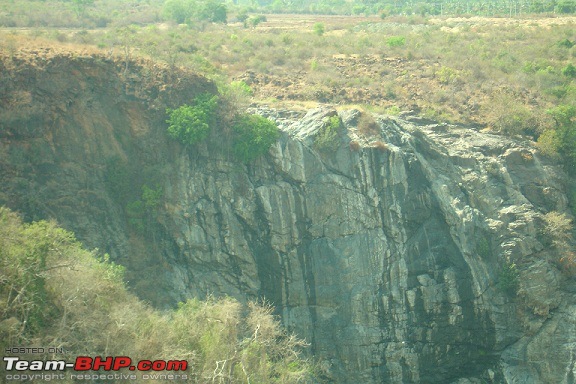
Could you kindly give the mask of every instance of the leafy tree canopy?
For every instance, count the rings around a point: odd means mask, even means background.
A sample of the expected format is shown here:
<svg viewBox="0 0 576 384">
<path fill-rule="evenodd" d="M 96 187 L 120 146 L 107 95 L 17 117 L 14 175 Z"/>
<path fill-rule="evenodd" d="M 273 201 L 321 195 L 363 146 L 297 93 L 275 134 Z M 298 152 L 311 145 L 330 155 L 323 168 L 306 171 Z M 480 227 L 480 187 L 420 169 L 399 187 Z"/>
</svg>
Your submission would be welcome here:
<svg viewBox="0 0 576 384">
<path fill-rule="evenodd" d="M 272 144 L 279 138 L 279 131 L 275 123 L 259 115 L 242 114 L 236 118 L 232 128 L 235 136 L 233 147 L 234 153 L 238 158 L 244 162 L 249 162 L 259 157 L 267 152 Z"/>
<path fill-rule="evenodd" d="M 218 104 L 218 96 L 207 94 L 199 95 L 195 100 L 194 105 L 183 105 L 176 109 L 166 109 L 169 116 L 167 122 L 169 126 L 167 131 L 169 135 L 180 142 L 185 145 L 193 145 L 198 143 L 207 138 L 210 131 L 210 127 L 215 118 Z"/>
<path fill-rule="evenodd" d="M 163 10 L 164 17 L 169 20 L 172 20 L 180 24 L 189 22 L 193 20 L 227 23 L 227 8 L 225 4 L 217 0 L 167 0 L 164 5 Z"/>
</svg>

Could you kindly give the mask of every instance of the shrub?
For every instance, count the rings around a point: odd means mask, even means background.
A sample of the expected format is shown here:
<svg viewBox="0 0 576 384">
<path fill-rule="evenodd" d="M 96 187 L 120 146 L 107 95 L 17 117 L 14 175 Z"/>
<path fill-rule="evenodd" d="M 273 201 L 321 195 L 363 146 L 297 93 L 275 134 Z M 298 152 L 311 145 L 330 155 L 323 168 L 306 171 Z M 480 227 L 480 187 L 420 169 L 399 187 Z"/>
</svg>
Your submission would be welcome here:
<svg viewBox="0 0 576 384">
<path fill-rule="evenodd" d="M 159 206 L 163 196 L 163 192 L 161 186 L 157 185 L 156 188 L 151 188 L 145 184 L 142 187 L 142 193 L 139 199 L 130 202 L 126 204 L 125 211 L 130 225 L 131 225 L 140 232 L 143 232 L 148 226 L 149 228 L 151 218 L 156 214 L 156 210 Z"/>
<path fill-rule="evenodd" d="M 563 273 L 564 273 L 568 276 L 572 277 L 576 276 L 576 253 L 572 251 L 564 252 L 560 257 L 558 261 L 559 266 Z"/>
<path fill-rule="evenodd" d="M 315 138 L 314 144 L 316 148 L 320 151 L 325 152 L 332 152 L 337 150 L 340 144 L 338 136 L 341 126 L 341 121 L 339 116 L 335 115 L 330 117 L 326 119 L 324 127 L 319 130 Z"/>
<path fill-rule="evenodd" d="M 458 71 L 449 67 L 443 66 L 436 72 L 436 78 L 437 76 L 439 82 L 443 84 L 448 84 L 456 82 L 460 79 L 460 75 Z"/>
<path fill-rule="evenodd" d="M 568 89 L 565 85 L 562 85 L 558 86 L 553 86 L 544 90 L 544 93 L 547 94 L 551 95 L 559 99 L 563 99 L 566 95 L 568 93 Z"/>
<path fill-rule="evenodd" d="M 310 66 L 310 70 L 313 71 L 317 71 L 319 67 L 319 64 L 317 59 L 315 58 L 311 60 Z"/>
<path fill-rule="evenodd" d="M 550 132 L 545 131 L 539 139 L 540 147 L 551 152 L 555 149 L 558 154 L 562 156 L 566 171 L 572 174 L 576 174 L 576 121 L 576 107 L 568 105 L 560 105 L 548 111 L 556 123 L 556 127 L 554 131 Z"/>
<path fill-rule="evenodd" d="M 386 41 L 386 44 L 390 47 L 400 47 L 405 45 L 405 37 L 403 36 L 391 36 L 393 37 L 389 37 Z"/>
<path fill-rule="evenodd" d="M 365 135 L 375 135 L 379 133 L 380 128 L 378 124 L 370 113 L 362 112 L 359 117 L 358 124 L 358 131 Z"/>
<path fill-rule="evenodd" d="M 563 68 L 562 67 L 561 73 L 565 76 L 571 78 L 575 78 L 576 76 L 576 68 L 573 64 L 569 63 L 568 65 Z"/>
<path fill-rule="evenodd" d="M 560 41 L 556 44 L 560 47 L 571 49 L 574 45 L 574 43 L 568 39 L 564 39 Z"/>
<path fill-rule="evenodd" d="M 169 116 L 167 123 L 169 124 L 168 133 L 172 138 L 176 139 L 185 145 L 193 145 L 198 143 L 207 138 L 209 134 L 211 125 L 216 115 L 216 109 L 218 105 L 218 97 L 209 94 L 205 94 L 196 98 L 194 106 L 184 105 L 174 110 L 166 109 Z"/>
<path fill-rule="evenodd" d="M 351 141 L 349 145 L 351 150 L 355 152 L 359 151 L 361 147 L 358 141 Z"/>
<path fill-rule="evenodd" d="M 250 162 L 254 160 L 267 152 L 273 143 L 276 142 L 280 134 L 278 128 L 275 123 L 268 119 L 258 115 L 242 114 L 237 116 L 232 126 L 232 130 L 234 135 L 234 139 L 233 150 L 236 157 L 246 163 Z"/>
<path fill-rule="evenodd" d="M 157 185 L 156 188 L 151 188 L 147 185 L 142 185 L 142 200 L 146 208 L 152 210 L 156 209 L 159 205 L 161 201 L 163 196 L 163 192 L 161 186 Z"/>
<path fill-rule="evenodd" d="M 566 14 L 574 13 L 576 10 L 576 4 L 575 6 L 572 2 L 566 1 L 559 1 L 555 7 L 555 12 L 559 13 Z"/>
<path fill-rule="evenodd" d="M 509 111 L 509 113 L 500 115 L 496 121 L 495 127 L 501 132 L 508 134 L 526 134 L 530 135 L 535 133 L 538 128 L 535 118 L 528 109 L 519 106 L 517 109 Z"/>
<path fill-rule="evenodd" d="M 225 4 L 214 0 L 209 0 L 200 2 L 196 6 L 196 17 L 198 20 L 214 22 L 215 23 L 227 23 L 227 8 Z"/>
<path fill-rule="evenodd" d="M 290 45 L 292 44 L 294 39 L 293 38 L 292 36 L 286 33 L 282 35 L 281 39 L 282 43 L 286 45 Z"/>
<path fill-rule="evenodd" d="M 164 18 L 175 21 L 176 23 L 181 24 L 188 20 L 192 16 L 193 12 L 193 2 L 189 0 L 168 0 L 164 3 L 163 10 Z"/>
<path fill-rule="evenodd" d="M 567 126 L 571 125 L 576 117 L 576 107 L 569 105 L 559 105 L 547 111 L 547 113 L 553 118 L 556 123 L 558 127 Z"/>
<path fill-rule="evenodd" d="M 488 238 L 484 236 L 480 236 L 476 241 L 476 252 L 480 257 L 484 258 L 488 258 L 491 254 L 491 249 L 490 242 Z"/>
<path fill-rule="evenodd" d="M 225 4 L 212 0 L 203 1 L 189 0 L 167 0 L 164 4 L 163 9 L 164 17 L 167 19 L 172 20 L 179 24 L 189 22 L 192 18 L 203 21 L 218 22 L 226 23 L 227 19 L 227 9 Z"/>
<path fill-rule="evenodd" d="M 253 16 L 248 19 L 249 20 L 244 21 L 244 25 L 246 28 L 249 24 L 252 28 L 256 28 L 260 23 L 268 21 L 265 15 L 256 15 L 258 16 Z"/>
<path fill-rule="evenodd" d="M 544 215 L 545 228 L 544 229 L 547 235 L 552 239 L 552 243 L 556 246 L 563 246 L 567 242 L 571 235 L 572 223 L 571 219 L 564 214 L 560 213 L 556 211 L 551 211 Z"/>
<path fill-rule="evenodd" d="M 323 23 L 315 23 L 313 26 L 314 33 L 319 36 L 321 36 L 323 35 L 325 31 L 325 27 Z"/>
<path fill-rule="evenodd" d="M 490 115 L 489 120 L 496 131 L 509 135 L 535 135 L 540 129 L 540 122 L 536 115 L 528 108 L 511 95 L 505 94 L 500 94 L 495 97 L 487 104 L 481 108 Z"/>
<path fill-rule="evenodd" d="M 392 106 L 387 108 L 385 111 L 386 114 L 394 116 L 399 116 L 401 112 L 400 108 L 398 106 L 394 105 Z"/>
<path fill-rule="evenodd" d="M 253 91 L 249 85 L 246 82 L 242 81 L 232 81 L 230 84 L 230 89 L 247 97 L 251 96 L 253 95 Z"/>
<path fill-rule="evenodd" d="M 236 18 L 239 22 L 240 22 L 244 23 L 248 18 L 248 10 L 246 9 L 242 9 L 237 13 Z"/>
<path fill-rule="evenodd" d="M 502 265 L 498 277 L 499 287 L 501 291 L 511 296 L 515 296 L 518 290 L 519 284 L 519 273 L 516 264 L 508 262 Z"/>
<path fill-rule="evenodd" d="M 222 87 L 220 94 L 221 93 L 231 105 L 235 109 L 245 108 L 249 103 L 250 99 L 253 95 L 253 90 L 245 81 L 240 80 L 238 81 L 232 81 L 228 86 Z"/>
</svg>

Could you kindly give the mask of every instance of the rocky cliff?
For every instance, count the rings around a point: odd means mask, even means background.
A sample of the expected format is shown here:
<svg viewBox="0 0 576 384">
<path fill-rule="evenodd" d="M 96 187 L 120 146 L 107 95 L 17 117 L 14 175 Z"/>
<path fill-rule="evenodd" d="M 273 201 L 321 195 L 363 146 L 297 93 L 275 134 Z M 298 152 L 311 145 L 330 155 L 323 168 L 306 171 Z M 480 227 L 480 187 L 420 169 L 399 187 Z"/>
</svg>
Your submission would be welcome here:
<svg viewBox="0 0 576 384">
<path fill-rule="evenodd" d="M 376 132 L 368 139 L 358 129 L 364 114 L 355 110 L 337 111 L 328 106 L 303 113 L 260 108 L 255 111 L 277 121 L 283 134 L 267 155 L 248 165 L 236 162 L 216 137 L 194 148 L 184 148 L 166 137 L 165 108 L 189 102 L 198 92 L 215 91 L 210 83 L 195 76 L 148 63 L 126 63 L 99 57 L 62 55 L 44 51 L 27 57 L 3 58 L 0 121 L 0 203 L 21 211 L 27 219 L 55 218 L 89 246 L 99 248 L 127 267 L 131 286 L 142 297 L 158 306 L 169 306 L 188 297 L 227 294 L 245 300 L 262 296 L 273 303 L 287 328 L 306 338 L 329 379 L 339 383 L 574 383 L 576 356 L 575 280 L 561 272 L 553 246 L 543 230 L 546 212 L 566 212 L 565 174 L 539 157 L 530 143 L 410 117 L 374 116 Z M 334 114 L 343 121 L 335 151 L 320 151 L 314 143 L 316 136 Z M 163 192 L 159 204 L 138 213 L 131 209 L 146 188 Z"/>
</svg>

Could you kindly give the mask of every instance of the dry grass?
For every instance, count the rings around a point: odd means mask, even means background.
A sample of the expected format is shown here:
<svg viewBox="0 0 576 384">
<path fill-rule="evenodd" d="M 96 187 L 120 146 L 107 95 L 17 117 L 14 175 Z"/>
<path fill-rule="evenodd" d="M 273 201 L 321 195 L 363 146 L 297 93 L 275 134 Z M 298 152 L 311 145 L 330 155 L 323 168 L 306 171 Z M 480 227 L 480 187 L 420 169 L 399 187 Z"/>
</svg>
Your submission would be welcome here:
<svg viewBox="0 0 576 384">
<path fill-rule="evenodd" d="M 329 103 L 341 105 L 356 104 L 372 106 L 383 110 L 394 107 L 400 110 L 413 110 L 441 120 L 486 124 L 504 132 L 517 130 L 516 120 L 507 121 L 499 111 L 507 106 L 500 99 L 504 93 L 513 103 L 517 116 L 528 131 L 539 126 L 547 109 L 559 103 L 575 103 L 572 81 L 560 72 L 574 58 L 575 50 L 557 45 L 559 41 L 569 38 L 575 19 L 567 17 L 555 19 L 427 19 L 392 19 L 300 16 L 294 15 L 269 15 L 268 21 L 247 30 L 239 24 L 221 25 L 206 25 L 203 30 L 185 29 L 167 24 L 126 29 L 94 30 L 88 32 L 35 30 L 27 33 L 33 37 L 27 40 L 17 35 L 5 35 L 0 40 L 5 52 L 16 52 L 23 47 L 33 49 L 44 46 L 67 47 L 91 54 L 91 50 L 110 52 L 122 56 L 124 48 L 128 45 L 133 55 L 148 55 L 172 65 L 193 68 L 224 84 L 234 79 L 250 78 L 255 100 L 268 103 Z M 391 48 L 385 43 L 392 37 L 405 37 L 405 44 Z M 317 22 L 325 23 L 327 32 L 322 36 L 314 34 L 312 26 Z"/>
</svg>

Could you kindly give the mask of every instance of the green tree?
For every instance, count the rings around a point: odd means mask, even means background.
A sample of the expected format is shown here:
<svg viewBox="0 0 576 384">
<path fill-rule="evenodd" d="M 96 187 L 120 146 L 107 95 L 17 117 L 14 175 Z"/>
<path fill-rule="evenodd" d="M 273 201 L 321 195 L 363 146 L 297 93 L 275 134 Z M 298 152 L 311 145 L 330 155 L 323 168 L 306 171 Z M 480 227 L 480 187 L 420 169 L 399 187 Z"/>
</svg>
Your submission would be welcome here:
<svg viewBox="0 0 576 384">
<path fill-rule="evenodd" d="M 227 23 L 227 8 L 225 4 L 220 2 L 216 0 L 209 0 L 197 4 L 197 11 L 195 16 L 198 20 L 223 23 Z"/>
<path fill-rule="evenodd" d="M 555 8 L 556 12 L 564 14 L 568 14 L 576 12 L 576 6 L 573 2 L 569 1 L 562 1 L 558 2 Z"/>
<path fill-rule="evenodd" d="M 253 16 L 249 18 L 250 19 L 244 21 L 244 26 L 246 27 L 249 25 L 248 24 L 253 27 L 251 28 L 256 28 L 256 26 L 263 22 L 266 22 L 267 20 L 266 16 L 262 15 L 256 15 L 258 16 Z"/>
<path fill-rule="evenodd" d="M 568 39 L 563 39 L 556 44 L 560 47 L 561 47 L 569 49 L 573 47 L 574 46 L 574 42 L 573 42 Z"/>
<path fill-rule="evenodd" d="M 313 27 L 314 33 L 319 36 L 321 36 L 323 35 L 325 31 L 325 27 L 323 23 L 315 23 Z"/>
<path fill-rule="evenodd" d="M 501 265 L 498 276 L 499 287 L 501 291 L 511 296 L 515 296 L 518 290 L 519 286 L 519 279 L 520 275 L 516 263 L 506 262 Z"/>
<path fill-rule="evenodd" d="M 195 20 L 226 23 L 227 19 L 227 8 L 225 4 L 217 0 L 207 0 L 203 1 L 197 0 L 167 0 L 163 8 L 164 17 L 169 20 L 172 20 L 180 24 L 189 22 L 193 19 Z"/>
<path fill-rule="evenodd" d="M 180 24 L 184 23 L 190 19 L 194 12 L 195 0 L 168 0 L 164 3 L 163 10 L 163 14 L 166 19 L 175 21 L 176 23 Z"/>
<path fill-rule="evenodd" d="M 161 186 L 156 186 L 156 188 L 151 188 L 147 185 L 142 185 L 142 200 L 146 208 L 152 210 L 156 209 L 159 205 L 163 195 L 163 192 Z"/>
<path fill-rule="evenodd" d="M 86 12 L 86 8 L 94 4 L 94 0 L 74 0 L 72 1 L 74 9 L 77 14 L 78 15 L 82 15 Z"/>
<path fill-rule="evenodd" d="M 248 14 L 248 10 L 244 8 L 245 9 L 242 9 L 237 13 L 236 18 L 238 21 L 243 23 L 249 18 Z"/>
<path fill-rule="evenodd" d="M 116 31 L 119 41 L 123 48 L 124 52 L 125 67 L 124 71 L 127 73 L 132 56 L 132 48 L 136 43 L 139 27 L 135 25 L 130 25 L 117 29 Z"/>
<path fill-rule="evenodd" d="M 576 107 L 569 105 L 561 105 L 547 111 L 556 122 L 555 133 L 546 135 L 542 134 L 541 137 L 544 136 L 550 138 L 549 143 L 557 146 L 556 151 L 563 159 L 566 171 L 572 174 L 576 174 Z"/>
<path fill-rule="evenodd" d="M 159 206 L 163 196 L 163 191 L 160 185 L 157 185 L 156 188 L 152 188 L 145 184 L 142 187 L 142 192 L 139 199 L 130 202 L 126 205 L 125 210 L 130 225 L 131 225 L 139 231 L 142 232 L 146 229 L 150 229 L 153 221 L 157 214 L 157 209 Z"/>
<path fill-rule="evenodd" d="M 169 125 L 167 131 L 170 136 L 185 145 L 194 145 L 202 141 L 208 137 L 210 131 L 210 127 L 213 123 L 215 119 L 218 105 L 218 96 L 208 94 L 204 94 L 196 97 L 194 105 L 183 105 L 176 109 L 166 109 L 169 116 L 167 122 Z"/>
<path fill-rule="evenodd" d="M 235 156 L 246 163 L 254 160 L 267 152 L 272 144 L 278 140 L 280 134 L 278 128 L 274 122 L 258 115 L 242 114 L 236 118 L 232 128 L 234 139 L 233 149 Z"/>
<path fill-rule="evenodd" d="M 563 68 L 562 68 L 561 72 L 564 76 L 572 78 L 575 78 L 576 76 L 576 66 L 572 65 L 574 64 L 569 63 L 568 65 Z"/>
</svg>

